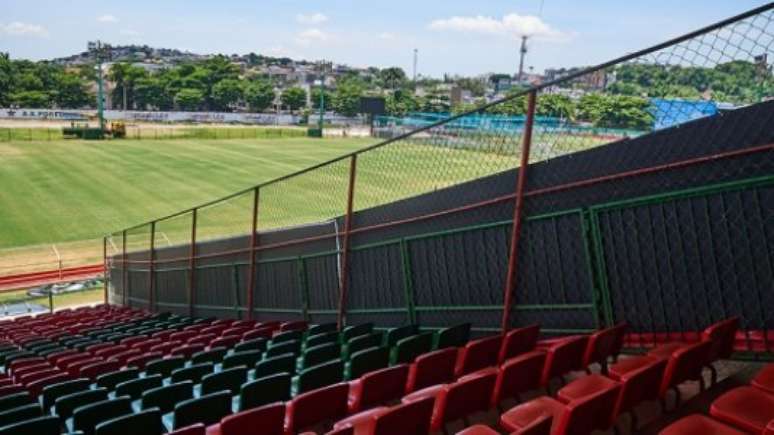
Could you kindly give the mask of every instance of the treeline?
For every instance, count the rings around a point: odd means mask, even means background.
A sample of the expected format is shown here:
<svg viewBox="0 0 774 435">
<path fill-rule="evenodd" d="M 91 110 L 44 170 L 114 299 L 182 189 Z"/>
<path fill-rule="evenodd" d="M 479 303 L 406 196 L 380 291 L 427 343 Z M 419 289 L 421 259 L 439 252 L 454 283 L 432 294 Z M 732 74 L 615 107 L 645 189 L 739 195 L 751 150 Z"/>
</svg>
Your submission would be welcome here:
<svg viewBox="0 0 774 435">
<path fill-rule="evenodd" d="M 94 72 L 86 68 L 70 71 L 60 66 L 44 62 L 34 62 L 26 60 L 11 60 L 7 54 L 0 52 L 0 107 L 16 106 L 30 108 L 80 108 L 92 105 L 94 101 L 93 96 L 89 91 L 89 81 Z"/>
</svg>

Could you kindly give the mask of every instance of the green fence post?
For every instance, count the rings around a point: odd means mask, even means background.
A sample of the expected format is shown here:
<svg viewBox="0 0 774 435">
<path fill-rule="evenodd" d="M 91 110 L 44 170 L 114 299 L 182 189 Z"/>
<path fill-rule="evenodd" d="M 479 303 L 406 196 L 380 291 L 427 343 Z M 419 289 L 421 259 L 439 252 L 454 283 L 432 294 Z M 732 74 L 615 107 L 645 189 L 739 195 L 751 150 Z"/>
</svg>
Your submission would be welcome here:
<svg viewBox="0 0 774 435">
<path fill-rule="evenodd" d="M 309 291 L 307 278 L 305 264 L 305 259 L 300 255 L 297 260 L 298 264 L 297 268 L 298 270 L 298 276 L 300 288 L 300 292 L 302 303 L 302 317 L 305 321 L 309 321 Z"/>
<path fill-rule="evenodd" d="M 592 208 L 589 211 L 589 219 L 593 249 L 593 254 L 596 265 L 597 275 L 597 282 L 601 296 L 606 325 L 612 325 L 614 322 L 610 294 L 609 283 L 604 254 L 604 250 L 598 216 L 598 212 Z"/>
<path fill-rule="evenodd" d="M 232 264 L 232 286 L 234 298 L 234 310 L 237 318 L 242 319 L 240 311 L 240 302 L 239 297 L 240 293 L 239 288 L 239 277 L 238 268 L 237 264 Z"/>
<path fill-rule="evenodd" d="M 595 278 L 596 274 L 594 267 L 594 257 L 590 247 L 593 242 L 589 214 L 588 210 L 580 210 L 581 230 L 581 236 L 583 244 L 583 248 L 586 259 L 587 270 L 589 275 L 589 284 L 592 292 L 593 306 L 596 330 L 600 328 L 600 317 L 601 319 L 600 307 L 604 307 L 605 299 L 602 294 Z M 605 326 L 613 326 L 605 319 Z"/>
<path fill-rule="evenodd" d="M 405 238 L 401 238 L 400 243 L 400 248 L 402 265 L 402 269 L 407 310 L 410 324 L 416 324 L 416 314 L 414 296 L 410 252 L 408 248 L 408 243 Z"/>
</svg>

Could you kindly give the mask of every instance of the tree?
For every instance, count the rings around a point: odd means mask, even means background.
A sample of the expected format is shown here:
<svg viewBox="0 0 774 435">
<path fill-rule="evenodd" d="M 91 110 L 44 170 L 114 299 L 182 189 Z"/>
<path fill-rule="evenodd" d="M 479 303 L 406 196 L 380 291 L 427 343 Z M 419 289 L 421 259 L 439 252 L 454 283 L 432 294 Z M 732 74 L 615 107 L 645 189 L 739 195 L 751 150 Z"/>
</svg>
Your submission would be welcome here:
<svg viewBox="0 0 774 435">
<path fill-rule="evenodd" d="M 213 108 L 216 110 L 233 110 L 243 98 L 244 93 L 242 83 L 236 79 L 223 79 L 212 87 L 212 96 Z"/>
<path fill-rule="evenodd" d="M 335 112 L 345 116 L 354 116 L 358 114 L 360 110 L 360 99 L 365 89 L 365 84 L 357 79 L 350 79 L 339 83 L 333 98 L 333 103 L 332 105 Z"/>
<path fill-rule="evenodd" d="M 314 110 L 319 111 L 320 101 L 320 87 L 315 87 L 311 89 L 310 95 L 311 107 Z M 323 93 L 323 108 L 326 112 L 331 109 L 333 105 L 333 94 L 326 89 Z"/>
<path fill-rule="evenodd" d="M 578 117 L 583 120 L 591 122 L 597 126 L 615 128 L 627 128 L 645 130 L 651 127 L 654 119 L 650 110 L 650 102 L 646 98 L 621 95 L 587 94 L 580 99 L 577 110 Z"/>
<path fill-rule="evenodd" d="M 202 106 L 205 99 L 204 93 L 198 89 L 185 88 L 180 90 L 175 96 L 175 103 L 180 110 L 187 111 L 198 111 Z"/>
<path fill-rule="evenodd" d="M 88 93 L 86 85 L 81 78 L 74 74 L 60 73 L 57 78 L 57 83 L 54 90 L 51 94 L 53 102 L 60 108 L 80 108 L 90 105 L 93 96 Z"/>
<path fill-rule="evenodd" d="M 396 89 L 401 87 L 406 82 L 407 78 L 405 73 L 403 69 L 399 67 L 391 67 L 383 69 L 379 73 L 379 78 L 382 83 L 383 87 L 391 89 Z"/>
<path fill-rule="evenodd" d="M 575 105 L 569 97 L 558 94 L 544 94 L 537 99 L 536 114 L 539 116 L 543 116 L 556 117 L 568 120 L 573 120 L 575 116 Z"/>
<path fill-rule="evenodd" d="M 111 98 L 114 103 L 114 106 L 123 107 L 128 110 L 134 107 L 135 94 L 134 90 L 136 82 L 148 76 L 148 73 L 142 68 L 126 63 L 114 63 L 111 67 L 107 75 L 108 79 L 116 84 L 111 93 Z"/>
<path fill-rule="evenodd" d="M 303 88 L 297 87 L 289 87 L 283 91 L 280 98 L 282 105 L 288 108 L 291 113 L 305 106 L 306 104 L 307 93 Z"/>
<path fill-rule="evenodd" d="M 169 110 L 173 108 L 174 104 L 174 100 L 172 96 L 165 87 L 161 77 L 148 77 L 137 81 L 134 86 L 134 101 L 135 107 L 142 110 L 152 108 L 159 110 Z"/>
<path fill-rule="evenodd" d="M 33 90 L 31 91 L 22 91 L 16 92 L 10 95 L 11 103 L 19 107 L 28 108 L 49 108 L 51 99 L 49 94 L 43 91 Z"/>
<path fill-rule="evenodd" d="M 397 90 L 386 98 L 386 110 L 389 115 L 399 117 L 405 116 L 409 113 L 419 110 L 419 103 L 413 94 L 401 90 Z"/>
<path fill-rule="evenodd" d="M 244 93 L 244 97 L 251 111 L 258 112 L 264 111 L 272 106 L 275 98 L 275 92 L 272 83 L 266 80 L 258 80 L 249 84 L 246 88 Z"/>
<path fill-rule="evenodd" d="M 0 106 L 8 106 L 10 103 L 10 96 L 12 89 L 14 74 L 14 69 L 8 53 L 0 53 Z"/>
</svg>

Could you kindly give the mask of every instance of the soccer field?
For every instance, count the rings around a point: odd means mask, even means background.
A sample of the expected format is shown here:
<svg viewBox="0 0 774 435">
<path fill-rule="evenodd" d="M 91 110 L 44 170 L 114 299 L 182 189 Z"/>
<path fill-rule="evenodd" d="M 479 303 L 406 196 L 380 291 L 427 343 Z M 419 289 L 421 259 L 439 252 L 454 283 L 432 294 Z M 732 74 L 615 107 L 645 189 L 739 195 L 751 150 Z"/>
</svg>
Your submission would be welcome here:
<svg viewBox="0 0 774 435">
<path fill-rule="evenodd" d="M 45 245 L 45 255 L 51 255 L 51 244 L 56 244 L 64 256 L 84 256 L 77 251 L 98 252 L 101 257 L 101 241 L 95 248 L 94 241 L 106 233 L 177 211 L 297 170 L 373 143 L 374 139 L 331 139 L 284 138 L 276 139 L 186 140 L 182 139 L 162 140 L 81 141 L 73 140 L 0 142 L 0 250 L 32 245 Z M 34 248 L 29 255 L 35 257 Z"/>
</svg>

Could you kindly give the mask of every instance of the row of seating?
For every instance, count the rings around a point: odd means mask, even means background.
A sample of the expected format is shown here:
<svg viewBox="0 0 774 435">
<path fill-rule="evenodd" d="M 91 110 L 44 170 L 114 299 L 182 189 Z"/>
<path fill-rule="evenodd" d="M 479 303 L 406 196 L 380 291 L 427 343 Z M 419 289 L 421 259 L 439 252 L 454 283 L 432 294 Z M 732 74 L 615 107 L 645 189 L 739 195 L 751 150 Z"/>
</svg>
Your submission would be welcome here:
<svg viewBox="0 0 774 435">
<path fill-rule="evenodd" d="M 685 417 L 670 425 L 659 433 L 663 435 L 730 435 L 751 434 L 774 435 L 774 364 L 769 364 L 761 369 L 753 379 L 748 386 L 738 387 L 726 392 L 713 401 L 709 410 L 710 416 L 695 414 Z"/>
</svg>

